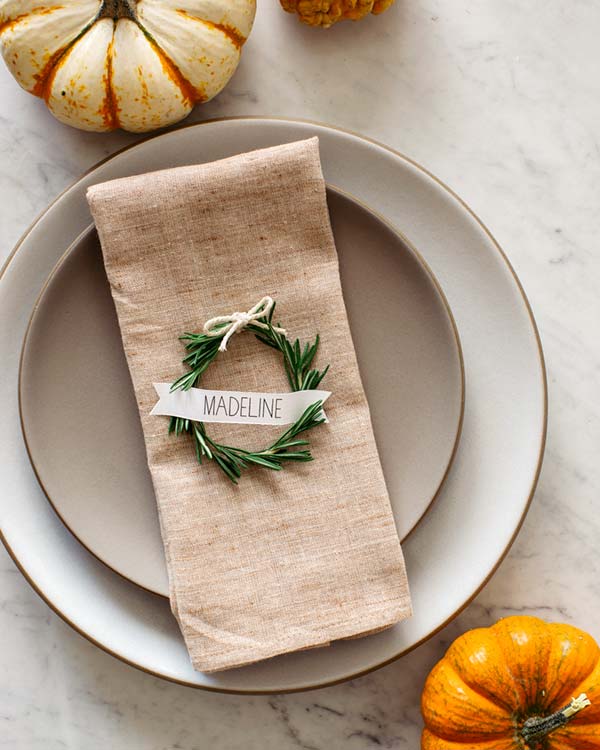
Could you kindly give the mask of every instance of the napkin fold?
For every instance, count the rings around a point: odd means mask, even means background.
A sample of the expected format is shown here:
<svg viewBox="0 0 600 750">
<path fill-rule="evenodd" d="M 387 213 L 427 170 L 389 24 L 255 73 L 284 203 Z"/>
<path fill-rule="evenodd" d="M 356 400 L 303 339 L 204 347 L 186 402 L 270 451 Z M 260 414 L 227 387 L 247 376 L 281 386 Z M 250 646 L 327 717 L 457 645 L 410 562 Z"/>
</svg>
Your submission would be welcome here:
<svg viewBox="0 0 600 750">
<path fill-rule="evenodd" d="M 130 177 L 92 186 L 87 197 L 96 224 L 142 422 L 149 466 L 155 490 L 169 576 L 171 605 L 196 670 L 211 672 L 244 665 L 270 657 L 380 630 L 410 616 L 411 608 L 405 569 L 375 442 L 345 310 L 318 149 L 317 138 L 244 154 L 216 162 Z M 321 387 L 332 391 L 327 410 L 329 422 L 307 433 L 315 461 L 304 464 L 288 463 L 280 473 L 261 468 L 247 470 L 236 487 L 209 460 L 198 466 L 189 436 L 167 435 L 168 417 L 149 416 L 156 399 L 154 382 L 173 382 L 183 371 L 181 333 L 200 330 L 207 318 L 249 308 L 266 294 L 277 301 L 276 319 L 288 330 L 288 337 L 309 341 L 322 335 L 316 366 L 332 365 Z M 279 392 L 289 390 L 279 355 L 246 332 L 235 335 L 203 377 L 202 388 Z M 208 424 L 213 437 L 241 447 L 263 448 L 282 430 L 269 426 Z"/>
</svg>

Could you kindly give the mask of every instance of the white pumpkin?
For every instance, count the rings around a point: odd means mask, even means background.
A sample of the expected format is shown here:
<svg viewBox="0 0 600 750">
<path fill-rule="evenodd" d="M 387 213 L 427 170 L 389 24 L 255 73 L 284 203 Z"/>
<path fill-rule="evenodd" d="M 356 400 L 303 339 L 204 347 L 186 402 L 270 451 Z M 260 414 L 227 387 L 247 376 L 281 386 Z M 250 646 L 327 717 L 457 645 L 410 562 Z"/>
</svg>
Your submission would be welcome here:
<svg viewBox="0 0 600 750">
<path fill-rule="evenodd" d="M 24 89 L 44 99 L 52 113 L 61 121 L 84 130 L 105 131 L 120 127 L 128 131 L 143 132 L 169 125 L 185 117 L 196 103 L 208 101 L 223 89 L 236 69 L 242 46 L 251 30 L 257 0 L 54 0 L 0 0 L 0 51 L 12 74 Z"/>
</svg>

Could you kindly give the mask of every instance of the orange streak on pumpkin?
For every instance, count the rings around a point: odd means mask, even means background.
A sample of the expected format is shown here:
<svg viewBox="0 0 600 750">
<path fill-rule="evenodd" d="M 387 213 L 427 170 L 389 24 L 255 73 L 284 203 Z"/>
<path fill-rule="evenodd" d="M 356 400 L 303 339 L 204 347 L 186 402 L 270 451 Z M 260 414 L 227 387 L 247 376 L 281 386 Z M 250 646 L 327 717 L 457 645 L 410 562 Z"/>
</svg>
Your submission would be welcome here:
<svg viewBox="0 0 600 750">
<path fill-rule="evenodd" d="M 72 44 L 69 44 L 64 46 L 51 55 L 44 67 L 34 76 L 36 83 L 30 92 L 34 95 L 43 98 L 47 103 L 51 92 L 52 84 L 64 56 Z"/>
<path fill-rule="evenodd" d="M 12 28 L 25 19 L 33 15 L 47 15 L 52 13 L 57 10 L 61 10 L 65 6 L 59 5 L 48 7 L 41 6 L 32 8 L 29 12 L 18 15 L 11 19 L 2 21 L 0 19 L 0 34 L 1 34 L 8 29 Z"/>
<path fill-rule="evenodd" d="M 215 23 L 206 19 L 199 18 L 182 9 L 177 9 L 176 12 L 192 20 L 196 21 L 205 25 L 212 29 L 218 30 L 226 36 L 237 49 L 241 48 L 247 39 L 235 27 L 225 24 Z"/>
<path fill-rule="evenodd" d="M 192 104 L 198 103 L 206 100 L 206 96 L 199 92 L 183 74 L 178 67 L 151 37 L 147 36 L 148 40 L 158 57 L 165 74 L 172 80 L 182 93 L 185 102 Z"/>
<path fill-rule="evenodd" d="M 30 93 L 44 99 L 47 103 L 49 98 L 52 82 L 56 74 L 60 60 L 65 54 L 68 49 L 72 46 L 73 42 L 72 41 L 55 51 L 48 59 L 41 70 L 34 75 L 35 83 Z M 32 15 L 48 15 L 65 7 L 61 5 L 56 5 L 49 8 L 40 7 L 34 8 L 27 14 L 22 14 L 9 21 L 0 23 L 0 34 L 16 25 L 26 18 Z"/>
<path fill-rule="evenodd" d="M 113 55 L 114 51 L 114 36 L 108 47 L 106 56 L 105 71 L 102 79 L 105 90 L 105 97 L 98 113 L 102 116 L 104 124 L 107 128 L 112 130 L 116 129 L 120 126 L 119 119 L 119 105 L 112 84 Z"/>
</svg>

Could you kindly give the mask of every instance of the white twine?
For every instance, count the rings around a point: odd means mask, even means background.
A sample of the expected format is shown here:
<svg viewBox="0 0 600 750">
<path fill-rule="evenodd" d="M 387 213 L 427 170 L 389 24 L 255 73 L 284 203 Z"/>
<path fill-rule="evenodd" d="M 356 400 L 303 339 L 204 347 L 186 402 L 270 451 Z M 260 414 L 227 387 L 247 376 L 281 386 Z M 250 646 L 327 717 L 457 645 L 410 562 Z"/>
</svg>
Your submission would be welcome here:
<svg viewBox="0 0 600 750">
<path fill-rule="evenodd" d="M 235 312 L 229 315 L 216 316 L 205 322 L 203 329 L 205 335 L 211 337 L 224 336 L 219 347 L 219 351 L 226 351 L 228 341 L 234 334 L 242 331 L 251 323 L 255 326 L 263 329 L 268 330 L 269 326 L 261 322 L 258 318 L 268 317 L 274 305 L 273 299 L 269 296 L 265 296 L 247 312 Z M 272 329 L 279 334 L 286 335 L 285 329 L 273 325 Z"/>
</svg>

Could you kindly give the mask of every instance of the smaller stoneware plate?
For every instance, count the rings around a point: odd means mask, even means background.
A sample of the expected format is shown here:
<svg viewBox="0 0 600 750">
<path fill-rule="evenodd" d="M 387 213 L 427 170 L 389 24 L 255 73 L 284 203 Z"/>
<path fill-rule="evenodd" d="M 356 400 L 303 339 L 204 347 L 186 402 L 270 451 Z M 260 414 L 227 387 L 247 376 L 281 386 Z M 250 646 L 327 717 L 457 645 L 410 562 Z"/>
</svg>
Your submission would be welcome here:
<svg viewBox="0 0 600 750">
<path fill-rule="evenodd" d="M 152 592 L 168 595 L 168 583 L 153 490 L 146 462 L 142 432 L 96 232 L 91 227 L 75 241 L 52 272 L 36 304 L 24 342 L 20 374 L 20 399 L 23 430 L 30 457 L 41 485 L 61 519 L 83 545 L 115 571 Z M 424 514 L 444 481 L 459 439 L 464 403 L 464 376 L 459 337 L 448 305 L 430 270 L 408 241 L 377 215 L 345 193 L 329 188 L 328 201 L 339 256 L 344 296 L 399 535 L 405 537 Z"/>
</svg>

